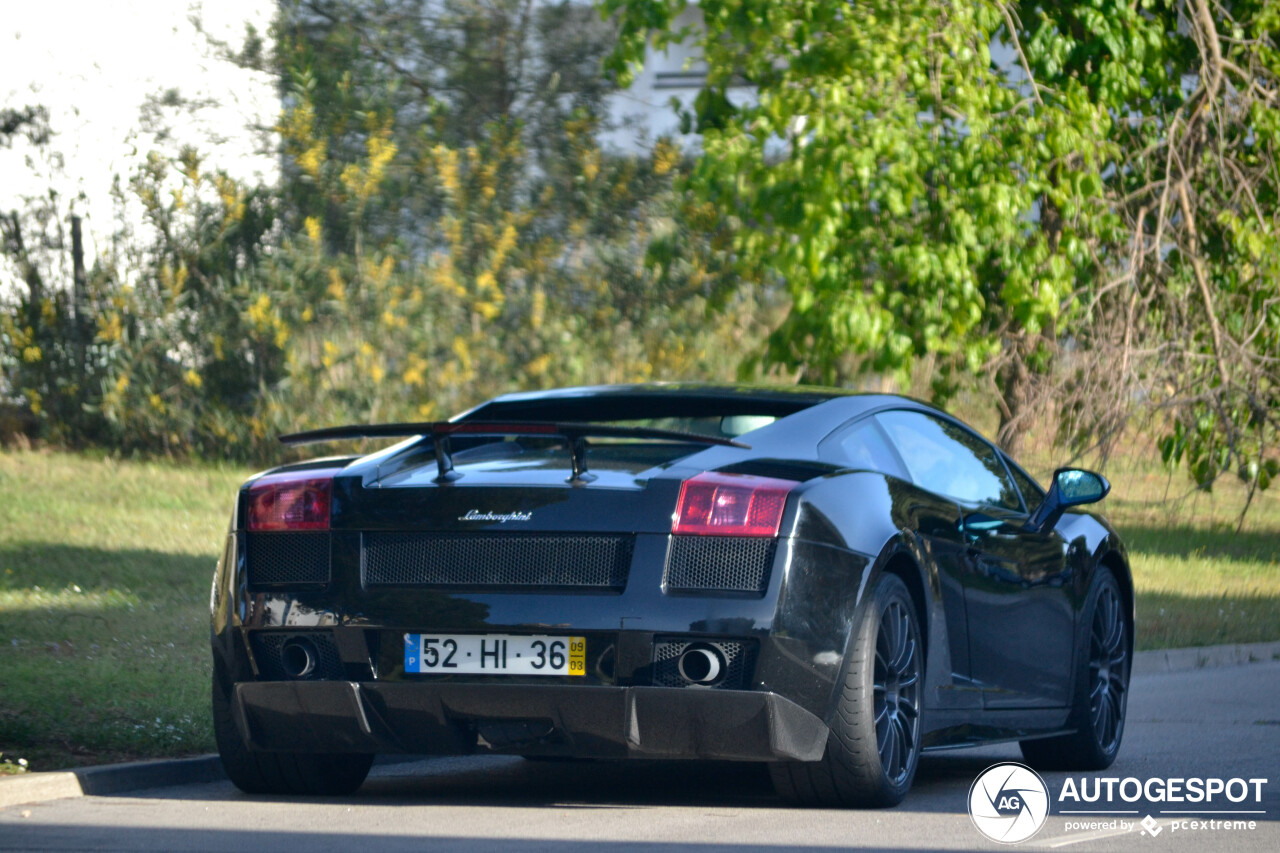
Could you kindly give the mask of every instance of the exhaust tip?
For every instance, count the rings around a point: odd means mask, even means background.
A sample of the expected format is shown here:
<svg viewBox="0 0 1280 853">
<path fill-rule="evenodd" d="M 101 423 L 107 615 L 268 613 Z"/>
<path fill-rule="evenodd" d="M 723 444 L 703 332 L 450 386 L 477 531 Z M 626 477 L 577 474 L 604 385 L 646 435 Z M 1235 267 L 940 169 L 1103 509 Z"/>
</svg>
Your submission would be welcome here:
<svg viewBox="0 0 1280 853">
<path fill-rule="evenodd" d="M 281 649 L 281 663 L 286 676 L 292 679 L 299 679 L 308 677 L 315 671 L 318 658 L 318 653 L 313 642 L 308 639 L 295 637 L 284 643 Z"/>
<path fill-rule="evenodd" d="M 677 663 L 679 672 L 682 678 L 691 683 L 706 685 L 713 684 L 723 676 L 727 669 L 727 662 L 721 650 L 713 646 L 705 645 L 695 645 L 688 648 L 679 656 Z"/>
</svg>

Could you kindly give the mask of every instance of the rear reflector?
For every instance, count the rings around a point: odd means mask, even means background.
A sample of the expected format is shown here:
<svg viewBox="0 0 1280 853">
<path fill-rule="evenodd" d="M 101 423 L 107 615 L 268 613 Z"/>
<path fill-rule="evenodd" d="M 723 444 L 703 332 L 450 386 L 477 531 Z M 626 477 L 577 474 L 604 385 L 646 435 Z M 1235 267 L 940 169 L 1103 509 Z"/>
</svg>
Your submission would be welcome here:
<svg viewBox="0 0 1280 853">
<path fill-rule="evenodd" d="M 330 528 L 330 514 L 333 475 L 340 469 L 316 469 L 268 475 L 257 480 L 250 486 L 248 505 L 248 530 L 252 532 L 277 531 L 326 530 Z"/>
<path fill-rule="evenodd" d="M 742 475 L 708 472 L 685 481 L 682 485 L 672 528 L 674 534 L 774 537 L 778 535 L 788 493 L 797 485 L 797 481 Z"/>
</svg>

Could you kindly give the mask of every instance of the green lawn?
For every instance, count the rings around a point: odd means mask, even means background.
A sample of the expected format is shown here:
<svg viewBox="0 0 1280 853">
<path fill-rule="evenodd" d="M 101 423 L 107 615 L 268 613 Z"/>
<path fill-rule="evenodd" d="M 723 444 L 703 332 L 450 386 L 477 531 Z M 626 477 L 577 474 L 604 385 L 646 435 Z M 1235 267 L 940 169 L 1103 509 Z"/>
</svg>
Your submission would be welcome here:
<svg viewBox="0 0 1280 853">
<path fill-rule="evenodd" d="M 1274 640 L 1280 639 L 1280 493 L 1280 488 L 1256 495 L 1241 531 L 1236 530 L 1246 491 L 1236 478 L 1223 478 L 1210 493 L 1194 490 L 1183 472 L 1171 477 L 1159 465 L 1129 458 L 1116 461 L 1107 469 L 1113 483 L 1113 494 L 1103 503 L 1103 511 L 1122 534 L 1129 549 L 1137 593 L 1138 649 L 1148 649 Z"/>
<path fill-rule="evenodd" d="M 207 604 L 212 573 L 236 486 L 248 472 L 214 467 L 112 461 L 71 454 L 0 451 L 0 753 L 7 759 L 25 758 L 36 771 L 137 757 L 207 752 L 213 748 L 208 715 Z M 1103 506 L 1129 542 L 1138 593 L 1140 649 L 1280 639 L 1280 494 L 1258 498 L 1241 534 L 1234 532 L 1243 492 L 1234 484 L 1174 501 L 1188 487 L 1182 475 L 1168 476 L 1147 461 L 1120 460 L 1107 468 L 1115 489 Z M 1047 466 L 1033 466 L 1039 476 Z"/>
<path fill-rule="evenodd" d="M 208 711 L 208 602 L 212 575 L 235 489 L 246 471 L 115 461 L 60 453 L 0 452 L 0 750 L 6 757 L 25 758 L 38 770 L 148 756 L 206 752 L 213 748 Z"/>
</svg>

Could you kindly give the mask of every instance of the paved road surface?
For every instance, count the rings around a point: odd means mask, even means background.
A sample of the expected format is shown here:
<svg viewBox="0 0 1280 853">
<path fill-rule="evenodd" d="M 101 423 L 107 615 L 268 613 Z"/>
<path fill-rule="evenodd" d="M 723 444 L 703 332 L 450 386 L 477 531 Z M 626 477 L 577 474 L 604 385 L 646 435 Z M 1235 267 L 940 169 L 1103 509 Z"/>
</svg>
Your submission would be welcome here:
<svg viewBox="0 0 1280 853">
<path fill-rule="evenodd" d="M 712 851 L 1010 849 L 980 837 L 966 812 L 967 793 L 977 774 L 992 763 L 1019 757 L 1015 746 L 943 753 L 923 761 L 912 793 L 901 807 L 884 811 L 790 809 L 775 798 L 761 768 L 734 764 L 536 763 L 505 757 L 441 759 L 381 766 L 356 796 L 318 800 L 245 797 L 226 782 L 155 790 L 133 796 L 76 798 L 0 809 L 0 850 L 196 851 L 278 850 L 311 851 L 521 851 L 559 850 L 577 853 L 608 847 L 626 852 Z M 1149 814 L 1158 820 L 1158 833 L 1068 830 L 1064 804 L 1056 802 L 1040 834 L 1016 847 L 1077 850 L 1280 851 L 1280 661 L 1236 667 L 1137 677 L 1134 682 L 1128 729 L 1118 762 L 1100 777 L 1268 778 L 1261 804 L 1217 802 L 1213 807 L 1260 810 L 1254 830 L 1183 830 L 1170 822 L 1197 816 L 1160 814 L 1170 803 L 1114 803 L 1135 821 Z M 1051 797 L 1056 800 L 1067 774 L 1045 774 Z"/>
</svg>

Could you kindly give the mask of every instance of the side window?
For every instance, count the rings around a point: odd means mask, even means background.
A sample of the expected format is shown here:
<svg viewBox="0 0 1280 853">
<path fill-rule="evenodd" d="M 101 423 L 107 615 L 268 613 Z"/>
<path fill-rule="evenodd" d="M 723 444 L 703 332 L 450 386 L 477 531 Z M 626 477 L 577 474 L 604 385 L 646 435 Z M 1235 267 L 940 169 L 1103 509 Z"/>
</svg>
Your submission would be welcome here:
<svg viewBox="0 0 1280 853">
<path fill-rule="evenodd" d="M 953 423 L 913 411 L 890 411 L 875 415 L 901 455 L 914 482 L 923 488 L 964 502 L 996 506 L 1016 511 L 1023 509 L 1016 490 L 994 448 L 967 430 Z"/>
<path fill-rule="evenodd" d="M 1008 469 L 1022 495 L 1027 511 L 1032 513 L 1038 507 L 1045 496 L 1045 492 L 1036 481 L 1011 460 L 1008 460 Z"/>
<path fill-rule="evenodd" d="M 895 452 L 875 419 L 868 417 L 842 431 L 837 432 L 820 444 L 820 453 L 839 464 L 853 468 L 877 471 L 906 480 L 910 477 L 903 468 Z"/>
</svg>

